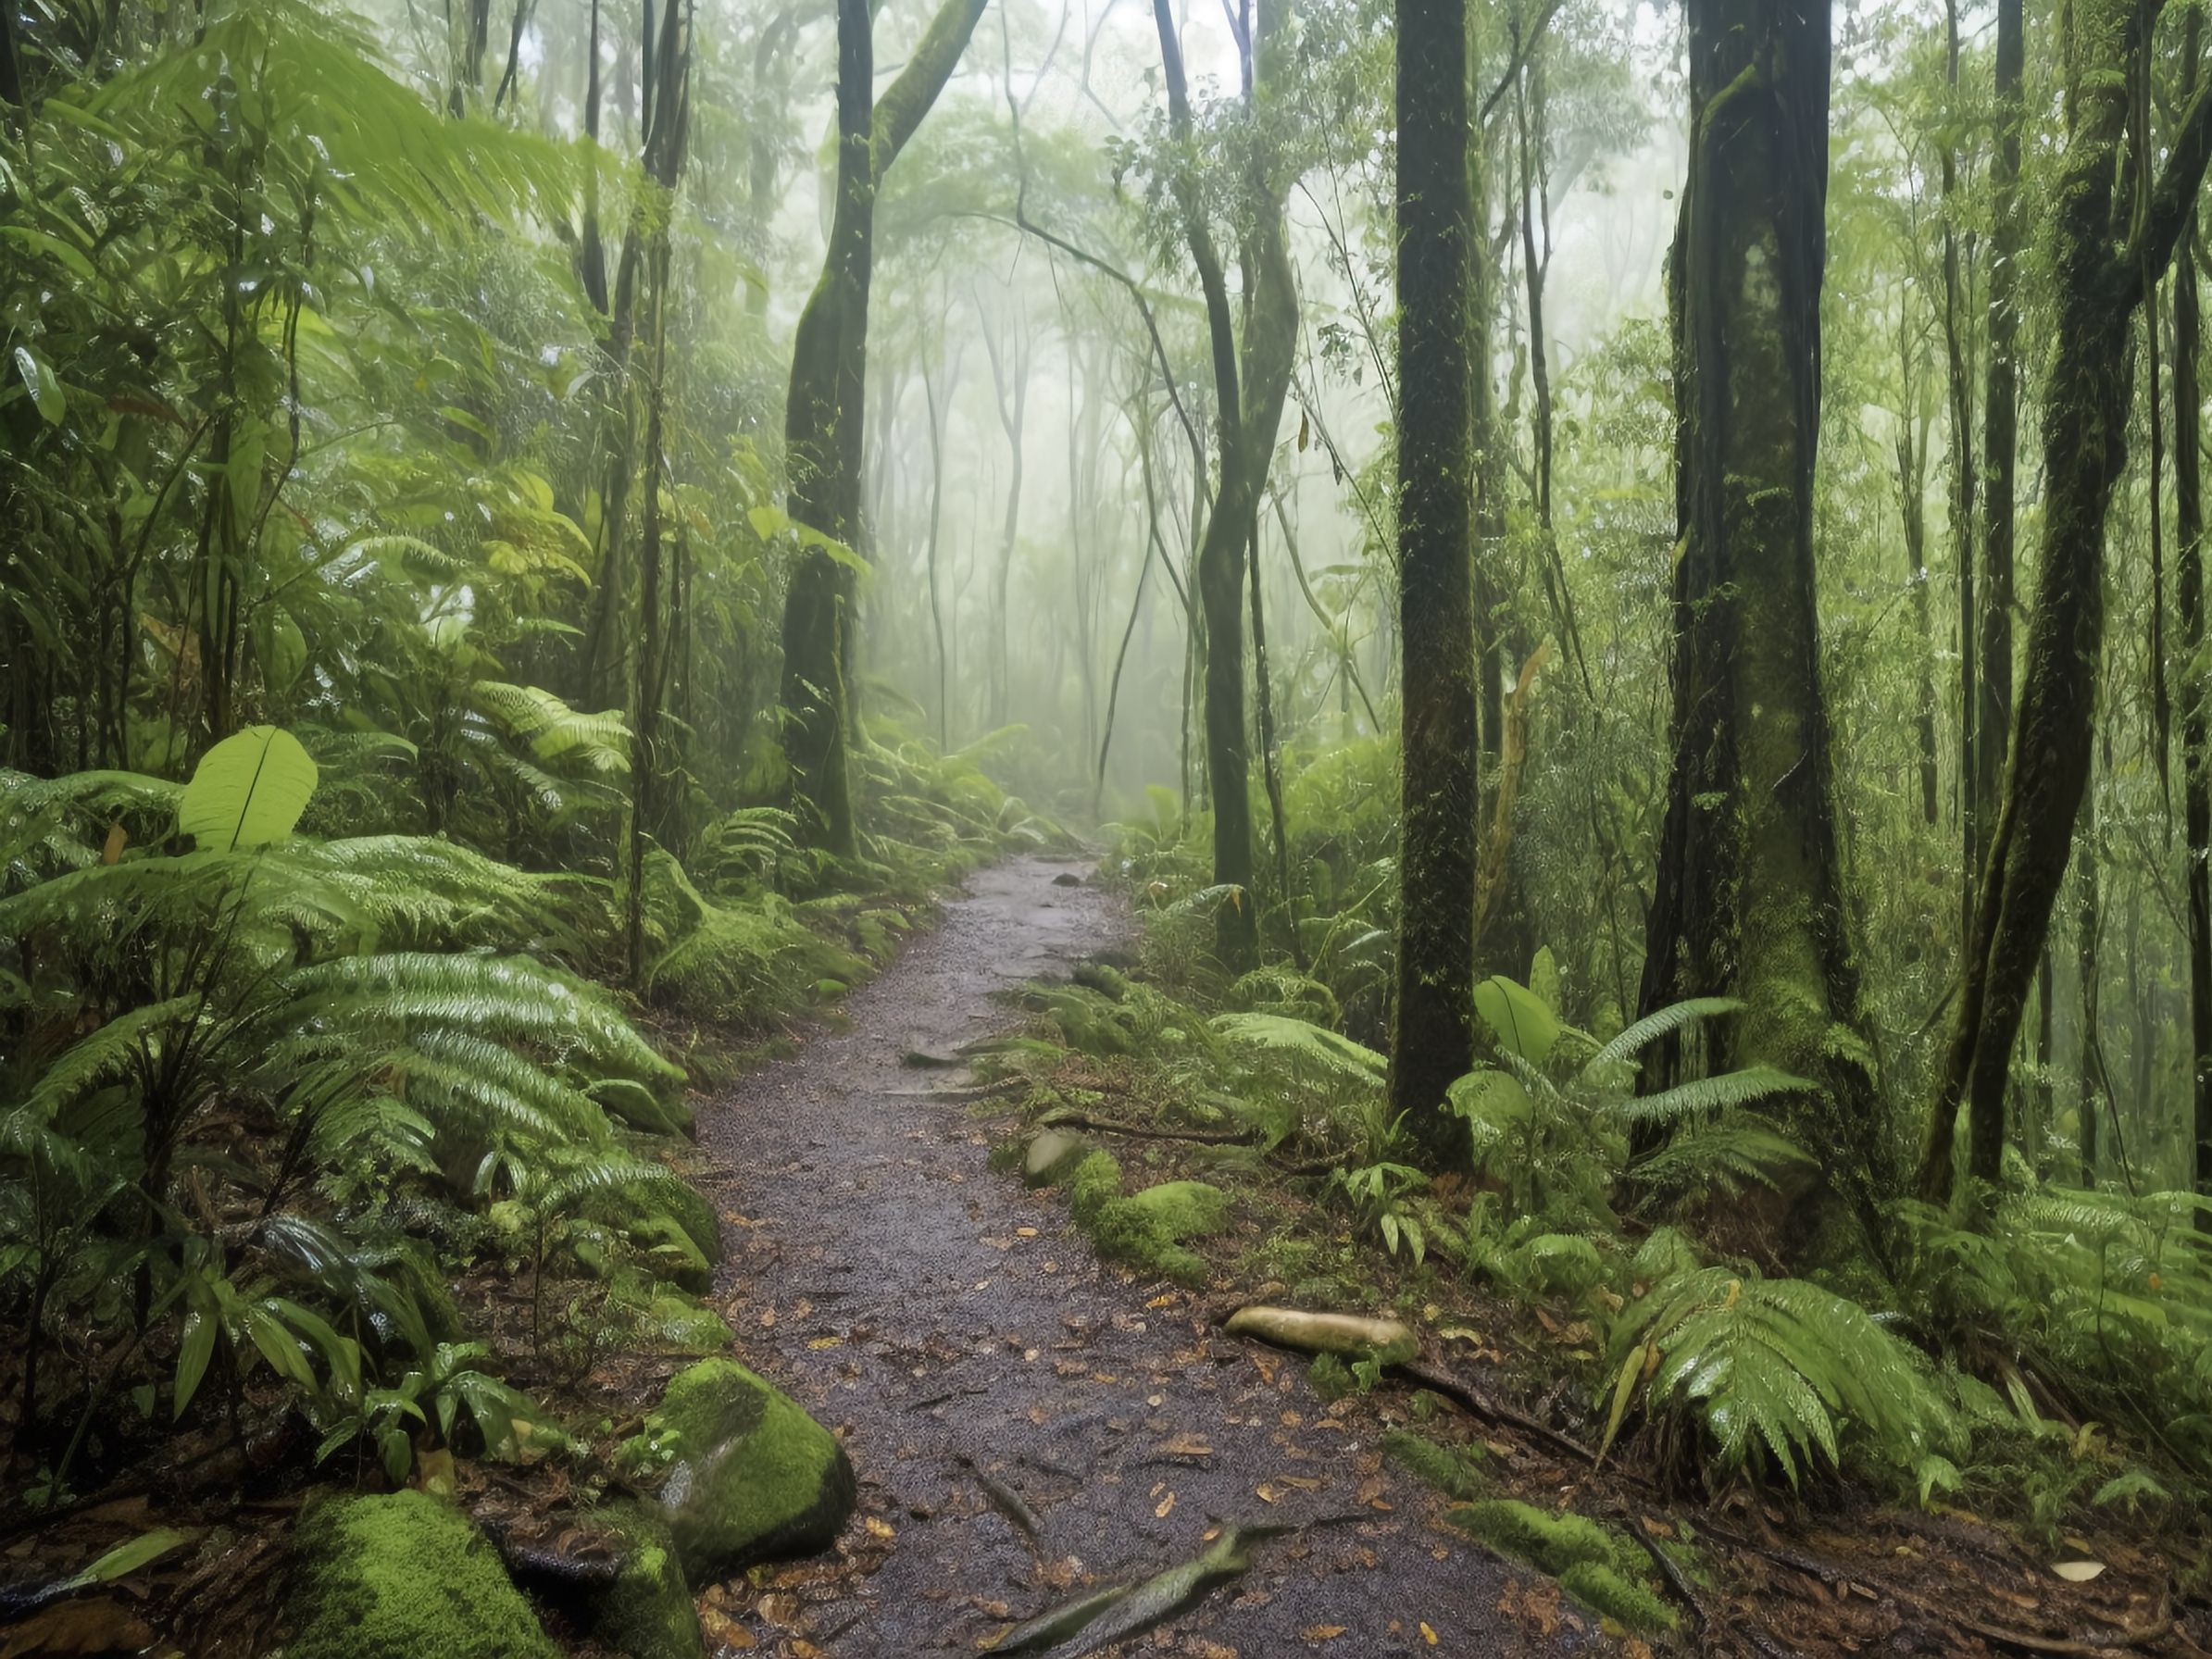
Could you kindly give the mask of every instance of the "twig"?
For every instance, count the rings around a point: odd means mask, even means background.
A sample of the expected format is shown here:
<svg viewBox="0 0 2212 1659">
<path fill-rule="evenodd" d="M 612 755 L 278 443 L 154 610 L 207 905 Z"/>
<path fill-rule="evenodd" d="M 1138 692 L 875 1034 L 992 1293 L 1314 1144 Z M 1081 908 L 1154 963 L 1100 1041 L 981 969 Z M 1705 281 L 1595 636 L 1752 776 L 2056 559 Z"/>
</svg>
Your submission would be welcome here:
<svg viewBox="0 0 2212 1659">
<path fill-rule="evenodd" d="M 1017 1491 L 984 1470 L 970 1456 L 960 1454 L 957 1461 L 974 1476 L 989 1500 L 1012 1525 L 1033 1543 L 1037 1540 L 1043 1526 L 1041 1519 Z"/>
<path fill-rule="evenodd" d="M 1556 1450 L 1594 1466 L 1597 1453 L 1576 1440 L 1494 1399 L 1473 1381 L 1442 1366 L 1417 1358 L 1394 1367 L 1410 1381 L 1454 1401 L 1477 1416 L 1515 1428 Z"/>
<path fill-rule="evenodd" d="M 1238 1130 L 1180 1130 L 1133 1124 L 1071 1112 L 1055 1112 L 1038 1120 L 1042 1127 L 1071 1127 L 1142 1139 L 1190 1141 L 1206 1144 L 1252 1144 L 1249 1132 Z"/>
</svg>

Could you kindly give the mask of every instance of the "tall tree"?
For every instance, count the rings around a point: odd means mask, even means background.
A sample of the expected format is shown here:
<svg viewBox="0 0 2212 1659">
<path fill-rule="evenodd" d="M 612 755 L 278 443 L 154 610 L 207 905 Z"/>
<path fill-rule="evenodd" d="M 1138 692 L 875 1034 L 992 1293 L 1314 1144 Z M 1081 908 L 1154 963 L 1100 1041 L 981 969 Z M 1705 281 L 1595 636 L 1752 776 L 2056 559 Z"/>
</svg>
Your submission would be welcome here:
<svg viewBox="0 0 2212 1659">
<path fill-rule="evenodd" d="M 1474 257 L 1466 0 L 1400 0 L 1396 38 L 1398 134 L 1395 189 L 1398 320 L 1398 577 L 1403 658 L 1401 842 L 1395 1000 L 1390 1077 L 1391 1100 L 1430 1157 L 1443 1165 L 1454 1157 L 1463 1132 L 1443 1105 L 1448 1085 L 1471 1067 L 1479 728 L 1472 561 L 1474 376 L 1468 330 Z"/>
<path fill-rule="evenodd" d="M 1841 889 L 1831 792 L 1829 723 L 1820 685 L 1813 538 L 1813 489 L 1820 401 L 1820 296 L 1825 259 L 1831 18 L 1827 1 L 1781 6 L 1758 0 L 1689 0 L 1692 153 L 1669 272 L 1676 359 L 1678 557 L 1676 566 L 1671 772 L 1641 999 L 1645 1013 L 1687 996 L 1731 994 L 1746 1004 L 1732 1030 L 1708 1043 L 1710 1067 L 1762 1061 L 1819 1085 L 1793 1111 L 1802 1140 L 1829 1162 L 1822 1191 L 1791 1211 L 1781 1246 L 1797 1256 L 1829 1254 L 1868 1191 L 1877 1143 L 1870 1057 L 1859 1032 L 1859 996 Z M 1685 1056 L 1673 1052 L 1658 1069 L 1681 1070 Z"/>
<path fill-rule="evenodd" d="M 2204 513 L 2202 485 L 2201 313 L 2195 213 L 2183 228 L 2174 279 L 2173 386 L 2176 530 L 2183 675 L 2181 697 L 2191 1053 L 2194 1188 L 2201 1194 L 2212 1194 L 2212 758 L 2207 755 L 2207 686 L 2200 657 L 2205 641 Z M 2186 90 L 2194 90 L 2202 22 L 2193 10 L 2188 19 L 2184 50 Z M 2198 1209 L 2198 1227 L 2212 1231 L 2212 1213 Z"/>
<path fill-rule="evenodd" d="M 869 0 L 838 0 L 837 149 L 835 205 L 824 268 L 796 328 L 786 411 L 789 511 L 795 521 L 848 548 L 860 538 L 867 327 L 874 246 L 874 205 L 884 176 L 925 118 L 966 49 L 987 0 L 944 0 L 899 76 L 872 106 L 873 51 Z M 845 668 L 853 629 L 854 568 L 837 550 L 816 544 L 802 552 L 788 586 L 781 630 L 783 738 L 794 798 L 808 809 L 807 831 L 831 853 L 849 856 L 857 843 L 846 759 L 852 713 Z"/>
<path fill-rule="evenodd" d="M 2043 404 L 2044 489 L 2037 585 L 2004 797 L 1990 838 L 1948 1051 L 1927 1122 L 1917 1187 L 1924 1199 L 1940 1203 L 1953 1191 L 1957 1109 L 1969 1106 L 1971 1177 L 1993 1180 L 2000 1169 L 2011 1054 L 2065 871 L 2089 775 L 2104 616 L 2104 525 L 2114 488 L 2126 465 L 2135 316 L 2173 257 L 2212 155 L 2212 96 L 2200 90 L 2173 135 L 2155 185 L 2141 142 L 2147 45 L 2162 0 L 2080 0 L 2065 11 L 2068 134 L 2050 200 L 2055 332 Z"/>
<path fill-rule="evenodd" d="M 1988 343 L 1984 408 L 1982 480 L 1984 512 L 1979 633 L 1976 655 L 1980 696 L 1974 725 L 1974 793 L 1979 822 L 1993 822 L 2001 786 L 2012 705 L 2012 618 L 2016 529 L 2015 478 L 2018 447 L 2018 295 L 2022 241 L 2019 194 L 2024 57 L 2023 0 L 1999 0 L 1994 69 L 1998 131 L 1992 172 L 1995 220 L 1988 278 Z"/>
<path fill-rule="evenodd" d="M 1197 558 L 1196 578 L 1206 641 L 1204 702 L 1207 775 L 1213 795 L 1213 882 L 1240 890 L 1238 897 L 1217 907 L 1217 954 L 1234 971 L 1248 969 L 1258 960 L 1248 739 L 1244 713 L 1243 587 L 1248 541 L 1254 530 L 1296 356 L 1298 304 L 1282 210 L 1288 183 L 1264 144 L 1255 144 L 1243 185 L 1241 268 L 1248 274 L 1241 348 L 1219 252 L 1198 182 L 1187 164 L 1174 167 L 1171 181 L 1205 300 L 1219 426 L 1219 480 Z M 1252 40 L 1243 45 L 1248 103 L 1274 95 L 1288 67 L 1290 0 L 1259 0 Z M 1193 120 L 1169 0 L 1154 0 L 1169 106 L 1170 131 L 1180 147 L 1190 143 Z"/>
</svg>

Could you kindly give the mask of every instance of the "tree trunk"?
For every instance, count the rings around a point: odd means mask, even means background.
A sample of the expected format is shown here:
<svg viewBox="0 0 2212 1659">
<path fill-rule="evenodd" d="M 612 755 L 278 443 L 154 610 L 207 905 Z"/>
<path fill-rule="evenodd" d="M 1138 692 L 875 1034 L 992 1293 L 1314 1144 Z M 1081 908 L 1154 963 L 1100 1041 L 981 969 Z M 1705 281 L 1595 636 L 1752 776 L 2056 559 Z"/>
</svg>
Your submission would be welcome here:
<svg viewBox="0 0 2212 1659">
<path fill-rule="evenodd" d="M 873 56 L 868 0 L 838 0 L 837 193 L 825 266 L 797 326 L 785 417 L 791 518 L 848 547 L 859 533 L 867 331 L 873 249 L 873 206 L 882 178 L 933 103 L 965 50 L 986 0 L 945 0 L 902 72 L 870 112 Z M 846 758 L 852 720 L 846 670 L 854 587 L 852 568 L 828 550 L 815 545 L 801 553 L 787 589 L 782 627 L 784 742 L 794 805 L 800 806 L 804 832 L 832 854 L 849 857 L 858 845 Z"/>
<path fill-rule="evenodd" d="M 2144 204 L 2118 184 L 2131 121 L 2138 34 L 2158 10 L 2122 0 L 2081 0 L 2071 11 L 2069 115 L 2073 123 L 2051 198 L 2056 335 L 2043 402 L 2044 490 L 2039 575 L 2006 790 L 1988 850 L 1949 1050 L 1930 1113 L 1917 1185 L 1923 1200 L 1942 1203 L 1954 1189 L 1956 1119 L 1961 1103 L 1970 1106 L 1970 1176 L 1994 1180 L 2000 1169 L 2010 1055 L 2057 895 L 2088 780 L 2103 625 L 2104 527 L 2112 492 L 2125 466 L 2133 320 L 2144 293 L 2169 263 L 2212 153 L 2212 100 L 2200 91 L 2169 147 L 2163 174 Z"/>
<path fill-rule="evenodd" d="M 1956 146 L 1946 135 L 1941 156 L 1942 204 L 1945 218 L 1943 239 L 1943 327 L 1945 345 L 1951 460 L 1951 529 L 1958 587 L 1959 742 L 1958 759 L 1961 868 L 1959 901 L 1961 951 L 1970 932 L 1988 818 L 1988 803 L 1981 794 L 1979 753 L 1983 741 L 1978 728 L 1981 694 L 1978 659 L 1981 616 L 1977 608 L 1973 531 L 1976 498 L 1970 394 L 1957 229 L 1953 218 L 1958 188 Z M 1956 120 L 1959 50 L 1956 0 L 1945 0 L 1947 120 Z"/>
<path fill-rule="evenodd" d="M 2081 808 L 2078 911 L 2077 968 L 2080 984 L 2081 1028 L 2077 1108 L 2081 1181 L 2084 1186 L 2095 1185 L 2098 1166 L 2098 1076 L 2101 1066 L 2099 946 L 2102 921 L 2095 803 L 2093 784 L 2085 793 Z"/>
<path fill-rule="evenodd" d="M 1246 567 L 1246 541 L 1255 519 L 1288 392 L 1297 342 L 1297 298 L 1287 250 L 1282 183 L 1267 175 L 1262 162 L 1248 181 L 1249 242 L 1243 263 L 1251 274 L 1240 355 L 1221 263 L 1194 180 L 1180 168 L 1171 181 L 1205 296 L 1220 424 L 1220 480 L 1197 557 L 1196 582 L 1205 622 L 1204 727 L 1214 816 L 1213 881 L 1239 894 L 1216 907 L 1216 953 L 1231 972 L 1245 972 L 1258 962 L 1248 744 L 1244 719 L 1243 586 Z M 1171 131 L 1187 142 L 1193 120 L 1169 0 L 1154 0 L 1169 104 Z M 1283 71 L 1288 0 L 1263 0 L 1256 11 L 1257 95 L 1271 95 Z"/>
<path fill-rule="evenodd" d="M 2212 854 L 2212 765 L 2207 754 L 2207 680 L 2200 659 L 2205 639 L 2204 515 L 2202 483 L 2201 313 L 2194 213 L 2182 229 L 2174 281 L 2174 474 L 2183 673 L 2181 699 L 2191 1054 L 2194 1191 L 2212 1196 L 2212 878 L 2206 864 Z M 2189 90 L 2193 90 L 2201 20 L 2191 13 L 2185 47 Z M 2198 1210 L 2198 1229 L 2212 1231 L 2212 1212 Z"/>
<path fill-rule="evenodd" d="M 1447 1169 L 1465 1160 L 1466 1130 L 1444 1104 L 1448 1086 L 1472 1067 L 1473 913 L 1477 851 L 1479 714 L 1473 674 L 1477 659 L 1471 555 L 1475 378 L 1487 369 L 1470 359 L 1470 310 L 1475 242 L 1466 0 L 1399 0 L 1396 40 L 1398 136 L 1395 191 L 1400 395 L 1397 468 L 1400 625 L 1403 649 L 1401 842 L 1395 996 L 1390 1073 L 1390 1101 L 1430 1163 Z"/>
<path fill-rule="evenodd" d="M 1995 87 L 1999 129 L 1992 173 L 1995 220 L 1988 282 L 1988 352 L 1984 409 L 1982 482 L 1985 505 L 1977 661 L 1981 695 L 1976 722 L 1974 793 L 1984 813 L 1993 815 L 2001 791 L 2012 709 L 2012 630 L 2018 433 L 2018 283 L 2022 244 L 2019 194 L 2024 49 L 2023 0 L 1999 0 L 1995 53 Z"/>
<path fill-rule="evenodd" d="M 1791 1110 L 1798 1137 L 1827 1161 L 1824 1189 L 1773 1217 L 1785 1255 L 1826 1260 L 1849 1248 L 1878 1187 L 1873 1080 L 1841 890 L 1816 608 L 1812 499 L 1820 400 L 1819 304 L 1823 273 L 1830 60 L 1830 6 L 1771 6 L 1761 0 L 1692 0 L 1688 7 L 1693 129 L 1690 167 L 1669 275 L 1675 331 L 1681 551 L 1676 568 L 1671 774 L 1640 1005 L 1647 1013 L 1688 996 L 1734 994 L 1747 1004 L 1732 1028 L 1708 1037 L 1711 1067 L 1764 1062 L 1816 1082 L 1818 1093 Z M 1658 1056 L 1654 1079 L 1681 1071 L 1680 1051 Z"/>
</svg>

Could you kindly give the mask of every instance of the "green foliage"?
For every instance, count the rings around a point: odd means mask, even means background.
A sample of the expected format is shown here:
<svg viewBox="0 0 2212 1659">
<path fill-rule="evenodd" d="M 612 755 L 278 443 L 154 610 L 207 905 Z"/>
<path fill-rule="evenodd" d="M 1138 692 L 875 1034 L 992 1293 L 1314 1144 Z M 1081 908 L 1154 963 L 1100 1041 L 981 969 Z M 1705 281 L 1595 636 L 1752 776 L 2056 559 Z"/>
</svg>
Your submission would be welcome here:
<svg viewBox="0 0 2212 1659">
<path fill-rule="evenodd" d="M 1793 1486 L 1808 1470 L 1841 1466 L 1847 1439 L 1874 1459 L 1910 1476 L 1956 1444 L 1956 1424 L 1921 1357 L 1854 1303 L 1803 1280 L 1761 1279 L 1711 1266 L 1679 1275 L 1656 1287 L 1613 1333 L 1618 1369 L 1607 1441 L 1639 1400 L 1674 1457 L 1709 1460 L 1716 1474 L 1776 1470 Z"/>
<path fill-rule="evenodd" d="M 391 837 L 319 844 L 281 838 L 306 805 L 306 757 L 264 732 L 211 750 L 183 794 L 186 822 L 225 845 L 179 853 L 106 845 L 100 862 L 77 857 L 54 834 L 0 904 L 0 937 L 20 974 L 6 1012 L 18 1028 L 0 1142 L 0 1277 L 31 1299 L 33 1352 L 65 1329 L 109 1330 L 133 1318 L 119 1283 L 144 1282 L 156 1333 L 173 1333 L 169 1414 L 182 1417 L 220 1377 L 226 1392 L 262 1365 L 294 1389 L 326 1434 L 324 1455 L 363 1437 L 403 1476 L 419 1428 L 447 1439 L 466 1421 L 487 1451 L 511 1453 L 535 1412 L 482 1367 L 483 1351 L 455 1343 L 442 1296 L 385 1218 L 408 1192 L 431 1191 L 481 1208 L 513 1197 L 558 1228 L 606 1192 L 672 1181 L 667 1168 L 619 1150 L 602 1098 L 672 1096 L 682 1080 L 604 992 L 521 948 L 550 928 L 551 899 L 542 883 L 457 847 Z M 36 1397 L 33 1363 L 21 1405 L 32 1421 L 54 1403 Z M 114 788 L 89 784 L 49 795 L 81 801 Z"/>
</svg>

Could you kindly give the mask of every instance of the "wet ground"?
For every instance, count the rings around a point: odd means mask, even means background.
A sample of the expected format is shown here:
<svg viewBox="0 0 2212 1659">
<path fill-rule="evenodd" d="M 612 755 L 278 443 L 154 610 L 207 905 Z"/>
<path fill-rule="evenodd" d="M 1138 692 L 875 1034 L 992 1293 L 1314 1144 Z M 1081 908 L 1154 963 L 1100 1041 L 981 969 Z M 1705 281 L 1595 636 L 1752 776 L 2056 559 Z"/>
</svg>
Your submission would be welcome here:
<svg viewBox="0 0 2212 1659">
<path fill-rule="evenodd" d="M 769 1619 L 749 1615 L 737 1639 L 843 1659 L 977 1650 L 998 1631 L 1095 1583 L 1147 1575 L 1194 1557 L 1221 1523 L 1331 1522 L 1259 1545 L 1252 1572 L 1130 1650 L 1248 1659 L 1289 1653 L 1489 1655 L 1564 1650 L 1571 1627 L 1545 1641 L 1507 1614 L 1526 1579 L 1435 1526 L 1433 1497 L 1379 1454 L 1373 1414 L 1356 1401 L 1333 1411 L 1311 1392 L 1299 1360 L 1219 1335 L 1191 1296 L 1100 1267 L 1056 1193 L 1034 1193 L 986 1164 L 994 1128 L 966 1103 L 940 1099 L 964 1074 L 907 1064 L 1019 1023 L 998 994 L 1127 941 L 1129 920 L 1084 865 L 1025 857 L 977 874 L 938 927 L 847 1004 L 850 1029 L 816 1035 L 797 1054 L 749 1076 L 700 1114 L 701 1143 L 719 1166 L 709 1187 L 731 1219 L 721 1291 L 744 1358 L 784 1385 L 847 1443 L 862 1493 L 841 1563 L 791 1574 Z M 1025 1511 L 1038 1522 L 1033 1541 L 1015 1522 Z"/>
</svg>

